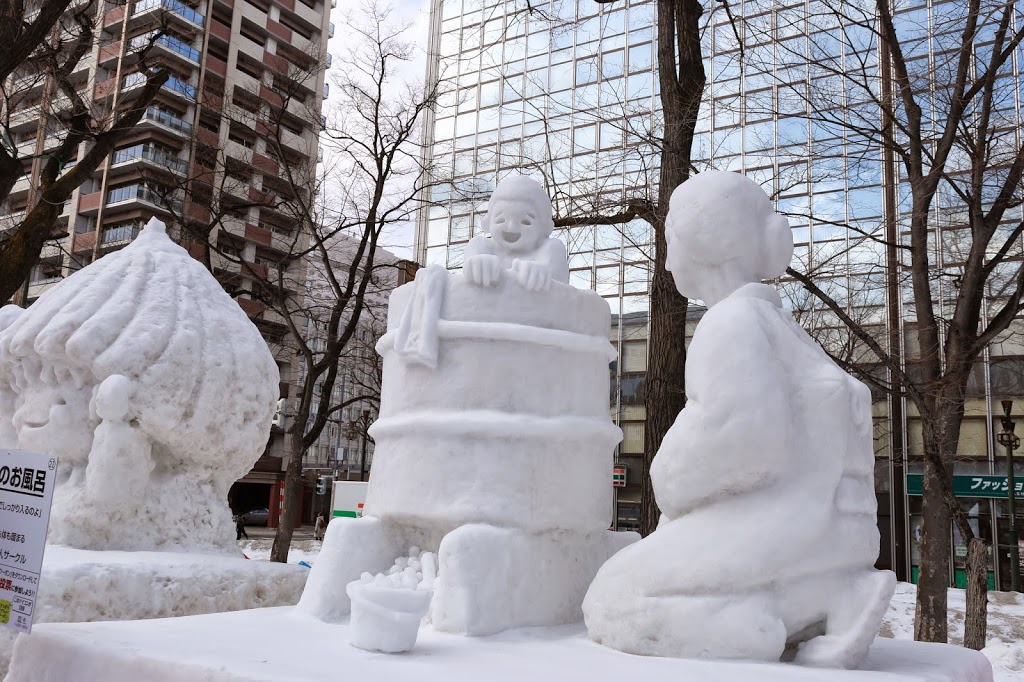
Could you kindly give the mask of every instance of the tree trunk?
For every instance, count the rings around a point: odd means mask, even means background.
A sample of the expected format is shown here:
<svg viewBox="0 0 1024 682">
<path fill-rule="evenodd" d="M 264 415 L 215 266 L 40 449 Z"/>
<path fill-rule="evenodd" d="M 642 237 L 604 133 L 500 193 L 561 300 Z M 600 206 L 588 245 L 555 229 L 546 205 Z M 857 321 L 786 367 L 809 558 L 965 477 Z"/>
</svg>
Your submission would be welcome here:
<svg viewBox="0 0 1024 682">
<path fill-rule="evenodd" d="M 642 478 L 640 532 L 645 537 L 655 530 L 660 516 L 649 474 L 651 464 L 664 436 L 685 404 L 685 324 L 688 301 L 677 292 L 671 275 L 665 268 L 664 247 L 656 249 L 651 296 L 650 333 L 645 403 L 646 411 L 644 473 Z"/>
<path fill-rule="evenodd" d="M 942 497 L 938 479 L 939 473 L 931 461 L 925 460 L 924 487 L 922 502 L 922 530 L 914 636 L 916 641 L 947 642 L 947 590 L 949 586 L 949 559 L 951 551 L 951 513 Z"/>
<path fill-rule="evenodd" d="M 649 475 L 650 465 L 666 433 L 685 404 L 685 341 L 688 300 L 677 291 L 671 275 L 666 269 L 665 221 L 672 191 L 689 177 L 695 126 L 706 79 L 700 41 L 700 19 L 704 8 L 698 0 L 659 0 L 657 10 L 657 62 L 664 129 L 660 164 L 658 201 L 652 226 L 655 246 L 651 288 L 649 345 L 645 403 L 646 419 L 641 501 L 640 532 L 644 537 L 655 530 L 660 516 Z"/>
<path fill-rule="evenodd" d="M 46 241 L 50 237 L 61 207 L 44 203 L 40 203 L 27 213 L 23 222 L 0 249 L 0 304 L 10 300 L 30 276 L 32 268 L 39 263 L 41 253 Z"/>
<path fill-rule="evenodd" d="M 969 541 L 967 558 L 966 617 L 963 647 L 981 651 L 986 645 L 987 621 L 987 558 L 986 543 L 978 537 L 974 537 Z"/>
<path fill-rule="evenodd" d="M 279 523 L 274 539 L 270 560 L 282 563 L 287 563 L 294 528 L 299 520 L 303 483 L 302 478 L 302 466 L 303 456 L 302 439 L 301 435 L 292 434 L 289 449 L 285 475 L 284 505 L 279 516 Z M 296 423 L 306 424 L 305 420 Z"/>
</svg>

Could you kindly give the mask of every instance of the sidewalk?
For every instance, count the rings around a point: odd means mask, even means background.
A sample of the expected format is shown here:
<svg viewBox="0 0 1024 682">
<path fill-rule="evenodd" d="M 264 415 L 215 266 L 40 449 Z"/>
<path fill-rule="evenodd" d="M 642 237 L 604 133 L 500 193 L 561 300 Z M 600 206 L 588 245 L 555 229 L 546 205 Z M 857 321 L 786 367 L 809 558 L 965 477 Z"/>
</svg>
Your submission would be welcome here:
<svg viewBox="0 0 1024 682">
<path fill-rule="evenodd" d="M 250 539 L 265 538 L 273 539 L 277 529 L 260 526 L 246 526 L 246 532 Z M 295 542 L 313 539 L 313 526 L 309 525 L 305 525 L 294 529 L 292 539 L 293 543 Z"/>
</svg>

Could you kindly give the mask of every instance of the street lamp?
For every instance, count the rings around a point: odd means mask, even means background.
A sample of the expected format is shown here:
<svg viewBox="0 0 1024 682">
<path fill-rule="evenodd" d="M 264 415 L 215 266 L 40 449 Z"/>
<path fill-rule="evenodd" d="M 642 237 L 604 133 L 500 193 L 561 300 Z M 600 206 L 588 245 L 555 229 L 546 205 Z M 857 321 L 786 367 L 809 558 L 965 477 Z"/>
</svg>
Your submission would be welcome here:
<svg viewBox="0 0 1024 682">
<path fill-rule="evenodd" d="M 1020 570 L 1019 543 L 1016 525 L 1014 464 L 1013 453 L 1020 445 L 1020 438 L 1015 435 L 1014 431 L 1015 423 L 1011 420 L 1012 400 L 1001 400 L 1004 414 L 1001 420 L 1002 429 L 997 435 L 997 442 L 1006 447 L 1007 471 L 1008 508 L 1010 526 L 1010 559 L 1011 591 L 1020 592 Z"/>
<path fill-rule="evenodd" d="M 367 445 L 368 437 L 367 432 L 369 427 L 372 423 L 371 412 L 368 407 L 364 407 L 361 412 L 360 416 L 347 422 L 346 437 L 351 438 L 358 432 L 362 435 L 360 466 L 360 482 L 366 479 L 366 465 Z"/>
</svg>

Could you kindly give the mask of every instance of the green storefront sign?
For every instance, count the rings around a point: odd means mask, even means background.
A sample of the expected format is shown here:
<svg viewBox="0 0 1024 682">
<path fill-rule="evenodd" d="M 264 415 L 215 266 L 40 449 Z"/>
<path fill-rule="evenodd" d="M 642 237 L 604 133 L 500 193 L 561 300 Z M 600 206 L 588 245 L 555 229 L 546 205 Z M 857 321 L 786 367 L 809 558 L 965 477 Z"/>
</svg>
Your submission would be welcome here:
<svg viewBox="0 0 1024 682">
<path fill-rule="evenodd" d="M 991 498 L 999 498 L 1006 499 L 1008 495 L 1007 476 L 976 475 L 978 476 L 956 475 L 953 480 L 953 488 L 955 496 L 960 497 Z M 918 496 L 923 495 L 923 474 L 907 474 L 906 479 L 907 495 Z M 1015 480 L 1015 496 L 1024 497 L 1024 480 Z"/>
</svg>

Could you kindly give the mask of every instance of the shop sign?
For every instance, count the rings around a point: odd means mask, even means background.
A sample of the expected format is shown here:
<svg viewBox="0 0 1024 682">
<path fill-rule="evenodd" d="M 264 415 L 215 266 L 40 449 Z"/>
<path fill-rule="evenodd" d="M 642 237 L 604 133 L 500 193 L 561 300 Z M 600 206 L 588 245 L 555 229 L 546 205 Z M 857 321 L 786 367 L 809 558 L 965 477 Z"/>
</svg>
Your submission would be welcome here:
<svg viewBox="0 0 1024 682">
<path fill-rule="evenodd" d="M 956 475 L 953 479 L 953 488 L 955 496 L 962 497 L 993 498 L 1008 498 L 1007 476 L 976 475 L 978 476 Z M 923 474 L 907 474 L 906 479 L 907 495 L 918 496 L 923 495 Z M 1024 480 L 1015 479 L 1015 497 L 1024 497 Z"/>
<path fill-rule="evenodd" d="M 0 624 L 21 632 L 30 632 L 33 620 L 45 545 L 46 536 L 56 472 L 57 459 L 49 455 L 0 449 Z"/>
<path fill-rule="evenodd" d="M 625 466 L 617 465 L 613 467 L 613 487 L 626 487 L 626 480 L 627 470 Z"/>
</svg>

